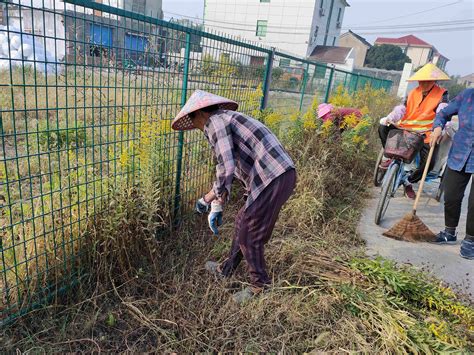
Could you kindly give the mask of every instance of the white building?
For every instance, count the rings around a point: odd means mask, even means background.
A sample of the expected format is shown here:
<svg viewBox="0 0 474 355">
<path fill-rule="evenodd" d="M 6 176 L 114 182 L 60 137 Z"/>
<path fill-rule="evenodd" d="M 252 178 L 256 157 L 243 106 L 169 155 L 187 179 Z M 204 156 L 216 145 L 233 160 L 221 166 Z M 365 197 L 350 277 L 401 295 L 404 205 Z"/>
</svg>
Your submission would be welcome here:
<svg viewBox="0 0 474 355">
<path fill-rule="evenodd" d="M 204 22 L 207 29 L 212 29 L 253 41 L 304 57 L 312 53 L 316 45 L 334 46 L 338 44 L 338 40 L 341 30 L 345 8 L 350 5 L 344 0 L 205 0 L 204 15 Z"/>
</svg>

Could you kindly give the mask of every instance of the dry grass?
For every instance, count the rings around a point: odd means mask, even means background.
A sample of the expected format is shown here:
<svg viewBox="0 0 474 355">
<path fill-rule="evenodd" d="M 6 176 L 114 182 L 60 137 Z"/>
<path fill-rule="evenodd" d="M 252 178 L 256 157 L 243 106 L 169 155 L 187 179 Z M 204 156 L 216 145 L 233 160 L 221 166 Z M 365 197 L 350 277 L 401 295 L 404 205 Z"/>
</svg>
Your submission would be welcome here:
<svg viewBox="0 0 474 355">
<path fill-rule="evenodd" d="M 106 217 L 97 229 L 96 240 L 104 239 L 103 230 L 108 231 L 104 241 L 97 246 L 89 285 L 46 309 L 34 312 L 5 329 L 0 340 L 11 351 L 123 351 L 137 352 L 146 351 L 187 352 L 191 351 L 306 352 L 316 351 L 405 352 L 420 353 L 453 349 L 473 349 L 468 327 L 469 316 L 449 325 L 451 338 L 438 339 L 428 327 L 438 319 L 450 320 L 454 315 L 431 310 L 408 299 L 391 295 L 383 282 L 377 282 L 363 267 L 356 267 L 350 261 L 354 254 L 361 254 L 362 243 L 354 232 L 364 195 L 368 160 L 349 156 L 327 141 L 323 142 L 313 137 L 291 151 L 298 161 L 299 179 L 296 193 L 283 210 L 266 253 L 274 288 L 241 308 L 230 301 L 230 295 L 246 284 L 245 264 L 230 281 L 220 282 L 205 273 L 203 265 L 206 260 L 224 258 L 232 233 L 232 218 L 239 203 L 226 210 L 227 221 L 219 239 L 210 236 L 203 221 L 195 219 L 189 222 L 175 235 L 162 235 L 156 241 L 150 238 L 149 230 L 134 222 L 136 215 L 148 210 L 132 196 L 116 205 L 129 206 L 128 223 L 111 223 Z M 391 277 L 395 280 L 399 272 L 395 270 Z M 348 166 L 353 174 L 347 176 Z"/>
<path fill-rule="evenodd" d="M 0 70 L 0 106 L 3 132 L 0 143 L 0 218 L 2 246 L 2 257 L 0 261 L 0 319 L 4 319 L 6 313 L 13 313 L 35 300 L 35 292 L 46 288 L 49 282 L 60 285 L 75 266 L 75 255 L 83 242 L 94 213 L 109 203 L 109 193 L 124 185 L 132 186 L 134 182 L 141 179 L 140 170 L 148 163 L 150 153 L 142 154 L 146 150 L 154 150 L 154 174 L 159 177 L 162 206 L 172 200 L 174 183 L 176 179 L 177 135 L 170 132 L 170 117 L 179 107 L 181 91 L 172 87 L 179 79 L 179 72 L 164 79 L 165 73 L 138 75 L 128 72 L 115 72 L 106 69 L 93 70 L 77 67 L 57 76 L 46 76 L 28 69 L 15 69 L 12 73 Z M 194 136 L 187 134 L 184 149 L 184 169 L 208 158 Z M 201 176 L 199 181 L 183 178 L 183 190 L 190 195 L 202 190 L 203 179 L 207 181 L 209 168 L 205 166 L 194 171 Z M 3 311 L 11 306 L 11 311 Z"/>
<path fill-rule="evenodd" d="M 226 223 L 219 238 L 211 237 L 204 218 L 194 217 L 184 222 L 179 231 L 169 234 L 168 210 L 159 201 L 166 193 L 157 181 L 151 169 L 142 184 L 115 190 L 103 211 L 88 226 L 81 266 L 82 282 L 70 292 L 58 296 L 50 306 L 32 312 L 1 330 L 0 341 L 6 351 L 41 352 L 121 352 L 188 352 L 192 351 L 305 352 L 327 351 L 340 352 L 426 353 L 440 351 L 473 351 L 474 310 L 461 303 L 454 294 L 419 275 L 380 262 L 363 259 L 363 245 L 355 230 L 365 195 L 367 178 L 371 170 L 371 158 L 367 150 L 341 149 L 341 141 L 312 132 L 303 132 L 288 143 L 290 152 L 298 166 L 298 185 L 295 195 L 285 206 L 265 254 L 274 288 L 240 308 L 231 301 L 230 295 L 246 285 L 245 263 L 231 280 L 221 282 L 207 275 L 203 267 L 206 260 L 219 260 L 225 257 L 233 232 L 232 219 L 243 200 L 225 209 Z M 190 136 L 184 155 L 185 186 L 187 190 L 202 189 L 208 179 L 208 169 L 192 170 L 197 156 L 204 167 L 209 165 L 208 156 L 200 156 L 197 137 Z M 394 99 L 366 91 L 354 97 L 359 107 L 368 106 L 375 119 L 392 104 Z M 161 232 L 155 239 L 156 228 Z M 191 190 L 188 200 L 195 194 Z"/>
</svg>

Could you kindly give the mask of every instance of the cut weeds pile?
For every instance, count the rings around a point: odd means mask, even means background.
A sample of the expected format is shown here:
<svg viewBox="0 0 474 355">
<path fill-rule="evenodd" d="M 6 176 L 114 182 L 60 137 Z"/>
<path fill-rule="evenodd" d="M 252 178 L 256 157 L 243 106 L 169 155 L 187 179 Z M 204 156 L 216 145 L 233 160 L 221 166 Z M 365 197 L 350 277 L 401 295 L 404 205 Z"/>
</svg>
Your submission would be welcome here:
<svg viewBox="0 0 474 355">
<path fill-rule="evenodd" d="M 58 300 L 55 305 L 29 314 L 3 330 L 0 340 L 5 349 L 27 351 L 165 351 L 169 352 L 210 351 L 279 351 L 303 352 L 316 351 L 406 352 L 419 353 L 442 351 L 473 351 L 474 311 L 469 305 L 462 303 L 451 290 L 411 269 L 395 267 L 392 263 L 380 259 L 370 260 L 363 257 L 363 245 L 355 231 L 364 199 L 371 160 L 367 153 L 370 149 L 351 136 L 352 145 L 316 122 L 292 129 L 284 140 L 297 164 L 298 184 L 295 195 L 285 206 L 266 252 L 269 273 L 273 278 L 274 288 L 240 308 L 231 301 L 230 294 L 243 287 L 246 279 L 244 262 L 232 280 L 221 282 L 206 274 L 203 267 L 206 260 L 224 258 L 232 236 L 232 216 L 243 200 L 225 210 L 226 223 L 219 238 L 211 237 L 204 219 L 195 218 L 189 221 L 174 236 L 164 235 L 156 240 L 150 237 L 158 219 L 151 217 L 157 206 L 149 207 L 136 195 L 119 196 L 109 216 L 118 208 L 121 212 L 121 218 L 102 217 L 102 223 L 97 223 L 93 240 L 95 253 L 91 255 L 90 279 L 66 299 Z M 309 111 L 302 121 L 314 120 Z"/>
</svg>

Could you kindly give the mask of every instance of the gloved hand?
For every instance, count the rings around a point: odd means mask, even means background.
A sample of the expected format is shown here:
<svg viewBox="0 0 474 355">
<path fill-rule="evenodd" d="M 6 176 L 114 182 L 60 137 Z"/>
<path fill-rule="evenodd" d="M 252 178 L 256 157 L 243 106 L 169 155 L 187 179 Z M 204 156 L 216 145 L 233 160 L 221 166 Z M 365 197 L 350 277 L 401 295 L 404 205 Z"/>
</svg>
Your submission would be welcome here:
<svg viewBox="0 0 474 355">
<path fill-rule="evenodd" d="M 436 113 L 440 112 L 442 110 L 449 105 L 447 104 L 449 103 L 443 103 L 445 102 L 441 103 L 440 103 L 437 108 L 436 111 Z"/>
<path fill-rule="evenodd" d="M 402 119 L 406 112 L 406 107 L 403 105 L 399 105 L 395 107 L 394 108 L 387 116 L 380 119 L 380 124 L 383 125 L 388 126 L 396 123 Z"/>
<path fill-rule="evenodd" d="M 379 122 L 381 125 L 388 126 L 392 123 L 389 116 L 381 118 Z"/>
<path fill-rule="evenodd" d="M 218 235 L 218 226 L 221 226 L 223 222 L 223 205 L 216 201 L 211 202 L 211 210 L 208 216 L 208 223 L 210 228 L 214 235 Z"/>
<path fill-rule="evenodd" d="M 205 201 L 203 197 L 196 202 L 195 207 L 195 211 L 200 214 L 202 214 L 208 212 L 210 207 L 210 204 Z"/>
</svg>

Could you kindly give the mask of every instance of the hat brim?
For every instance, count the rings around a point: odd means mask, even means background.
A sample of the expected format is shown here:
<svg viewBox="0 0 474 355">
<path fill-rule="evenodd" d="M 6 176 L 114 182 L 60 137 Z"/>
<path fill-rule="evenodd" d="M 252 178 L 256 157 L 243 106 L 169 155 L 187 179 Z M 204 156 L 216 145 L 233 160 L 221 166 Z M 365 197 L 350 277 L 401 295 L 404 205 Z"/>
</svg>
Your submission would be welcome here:
<svg viewBox="0 0 474 355">
<path fill-rule="evenodd" d="M 332 111 L 333 107 L 333 105 L 331 104 L 321 104 L 317 111 L 318 113 L 318 118 L 321 118 Z"/>
<path fill-rule="evenodd" d="M 452 79 L 442 70 L 432 63 L 428 63 L 411 76 L 407 81 L 448 81 Z"/>
<path fill-rule="evenodd" d="M 331 109 L 327 108 L 320 110 L 318 110 L 318 117 L 321 118 L 327 114 L 331 112 Z"/>
<path fill-rule="evenodd" d="M 192 122 L 192 119 L 188 115 L 210 105 L 205 105 L 201 107 L 197 107 L 193 110 L 186 113 L 182 115 L 178 115 L 173 121 L 171 126 L 173 130 L 183 131 L 195 129 L 196 128 Z M 238 104 L 235 102 L 228 102 L 224 103 L 217 104 L 219 107 L 219 109 L 236 111 L 238 108 Z"/>
<path fill-rule="evenodd" d="M 419 81 L 436 81 L 434 82 L 441 81 L 447 81 L 452 80 L 449 78 L 439 78 L 433 79 L 435 78 L 427 79 L 420 79 L 414 78 L 410 78 L 406 80 L 410 82 Z"/>
<path fill-rule="evenodd" d="M 208 107 L 216 105 L 221 109 L 232 110 L 234 111 L 238 109 L 238 104 L 234 101 L 221 96 L 198 89 L 194 91 L 180 111 L 171 123 L 172 129 L 182 131 L 196 128 L 193 124 L 189 114 L 198 110 Z"/>
</svg>

